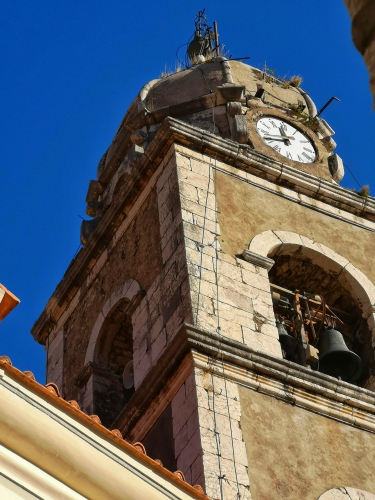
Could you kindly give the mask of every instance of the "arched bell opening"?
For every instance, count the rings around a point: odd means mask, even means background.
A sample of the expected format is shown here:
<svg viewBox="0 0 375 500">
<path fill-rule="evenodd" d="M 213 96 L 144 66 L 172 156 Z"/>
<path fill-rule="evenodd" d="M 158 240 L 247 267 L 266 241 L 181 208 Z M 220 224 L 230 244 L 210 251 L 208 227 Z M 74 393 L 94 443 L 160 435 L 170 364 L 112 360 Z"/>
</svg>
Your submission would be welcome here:
<svg viewBox="0 0 375 500">
<path fill-rule="evenodd" d="M 93 410 L 100 418 L 104 426 L 110 427 L 118 415 L 130 399 L 134 392 L 134 387 L 132 363 L 133 357 L 133 341 L 131 317 L 129 313 L 129 301 L 123 298 L 114 305 L 105 318 L 95 347 L 93 369 Z"/>
<path fill-rule="evenodd" d="M 360 284 L 353 282 L 340 264 L 310 248 L 289 244 L 284 244 L 273 249 L 268 255 L 276 262 L 268 273 L 274 298 L 274 310 L 284 355 L 287 359 L 303 364 L 309 364 L 312 368 L 333 376 L 340 376 L 334 363 L 339 363 L 342 379 L 363 386 L 375 374 L 374 351 L 372 344 L 372 334 L 366 320 L 362 317 L 365 306 L 363 295 L 359 294 Z M 307 363 L 301 362 L 302 348 L 295 350 L 292 337 L 297 335 L 284 315 L 288 308 L 296 309 L 295 296 L 299 302 L 307 343 L 321 351 L 315 355 L 313 351 Z M 341 369 L 340 363 L 348 366 L 349 372 Z M 355 376 L 355 372 L 360 372 L 360 364 L 362 364 L 360 376 Z M 289 311 L 289 319 L 294 314 Z M 287 294 L 284 290 L 287 290 L 293 294 Z M 354 356 L 358 355 L 362 363 Z M 275 294 L 281 297 L 275 299 Z M 292 317 L 292 322 L 297 321 Z"/>
</svg>

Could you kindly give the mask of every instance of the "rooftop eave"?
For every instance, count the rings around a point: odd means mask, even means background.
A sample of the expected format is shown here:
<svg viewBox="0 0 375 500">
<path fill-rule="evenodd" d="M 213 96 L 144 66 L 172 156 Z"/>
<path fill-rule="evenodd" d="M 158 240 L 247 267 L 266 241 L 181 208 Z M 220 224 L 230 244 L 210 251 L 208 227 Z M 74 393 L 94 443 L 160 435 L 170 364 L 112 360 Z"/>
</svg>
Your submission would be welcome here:
<svg viewBox="0 0 375 500">
<path fill-rule="evenodd" d="M 143 446 L 133 445 L 123 439 L 119 431 L 110 431 L 102 425 L 96 415 L 89 416 L 79 409 L 78 403 L 74 401 L 65 401 L 59 394 L 56 386 L 52 383 L 43 386 L 37 382 L 31 372 L 22 372 L 12 366 L 10 360 L 5 356 L 0 356 L 0 385 L 2 397 L 0 412 L 2 444 L 13 452 L 86 497 L 91 498 L 88 494 L 96 492 L 95 498 L 99 498 L 98 491 L 102 490 L 101 498 L 124 498 L 139 499 L 145 496 L 161 498 L 208 500 L 206 495 L 183 480 L 179 471 L 172 473 L 139 449 Z M 111 490 L 117 476 L 114 496 L 106 486 L 109 481 Z M 112 458 L 110 472 L 108 468 L 108 458 Z M 129 480 L 133 482 L 130 494 Z M 122 469 L 115 471 L 122 464 Z"/>
</svg>

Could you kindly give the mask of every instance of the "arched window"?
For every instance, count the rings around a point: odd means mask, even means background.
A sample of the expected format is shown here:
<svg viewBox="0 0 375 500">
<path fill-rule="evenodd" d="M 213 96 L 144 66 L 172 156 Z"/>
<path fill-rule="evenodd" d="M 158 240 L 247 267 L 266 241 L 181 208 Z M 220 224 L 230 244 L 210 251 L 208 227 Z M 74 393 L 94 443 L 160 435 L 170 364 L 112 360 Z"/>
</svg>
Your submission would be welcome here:
<svg viewBox="0 0 375 500">
<path fill-rule="evenodd" d="M 291 361 L 309 365 L 314 369 L 372 389 L 375 371 L 373 339 L 374 335 L 374 320 L 373 307 L 375 296 L 375 288 L 368 278 L 344 258 L 327 247 L 295 233 L 279 231 L 266 231 L 253 238 L 248 250 L 271 259 L 275 262 L 269 272 L 269 277 L 273 298 L 274 310 L 284 357 Z M 314 347 L 321 351 L 315 352 Z"/>
<path fill-rule="evenodd" d="M 94 373 L 93 386 L 93 412 L 98 415 L 105 426 L 110 427 L 112 423 L 127 403 L 134 392 L 134 383 L 131 387 L 125 388 L 123 381 L 123 376 L 125 368 L 133 359 L 133 347 L 132 324 L 130 315 L 127 313 L 129 301 L 126 299 L 122 299 L 113 307 L 104 321 L 101 330 L 95 350 L 93 368 Z"/>
<path fill-rule="evenodd" d="M 85 365 L 77 381 L 77 385 L 81 388 L 80 397 L 80 405 L 86 413 L 98 415 L 103 425 L 109 428 L 134 393 L 134 382 L 132 384 L 133 336 L 132 313 L 144 295 L 137 280 L 128 280 L 115 291 L 107 301 L 96 321 L 92 331 L 85 357 Z"/>
</svg>

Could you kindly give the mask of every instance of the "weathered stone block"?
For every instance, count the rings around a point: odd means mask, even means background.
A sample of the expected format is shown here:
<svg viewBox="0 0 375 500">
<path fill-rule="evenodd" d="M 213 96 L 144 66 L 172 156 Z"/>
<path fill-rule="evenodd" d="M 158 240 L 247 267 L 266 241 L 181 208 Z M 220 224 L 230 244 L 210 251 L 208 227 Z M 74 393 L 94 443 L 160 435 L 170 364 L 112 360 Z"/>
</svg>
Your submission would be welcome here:
<svg viewBox="0 0 375 500">
<path fill-rule="evenodd" d="M 268 277 L 263 276 L 260 274 L 255 272 L 251 272 L 247 270 L 242 268 L 241 273 L 242 281 L 246 284 L 258 289 L 262 290 L 266 292 L 270 292 L 270 283 Z"/>
<path fill-rule="evenodd" d="M 235 280 L 241 283 L 242 281 L 241 268 L 235 264 L 233 265 L 220 259 L 219 259 L 217 263 L 217 271 L 220 277 L 221 276 L 225 276 L 231 278 L 231 280 Z"/>
<path fill-rule="evenodd" d="M 152 362 L 153 364 L 157 360 L 167 344 L 167 334 L 165 328 L 163 328 L 154 342 L 151 346 L 151 356 Z"/>
<path fill-rule="evenodd" d="M 227 288 L 221 287 L 219 289 L 219 296 L 220 302 L 222 302 L 247 312 L 253 312 L 253 307 L 251 297 L 247 294 L 238 293 L 237 291 L 231 290 Z"/>
<path fill-rule="evenodd" d="M 213 179 L 196 172 L 189 171 L 184 169 L 178 171 L 179 178 L 179 182 L 182 182 L 209 192 L 210 193 L 214 193 L 214 184 Z"/>
<path fill-rule="evenodd" d="M 181 207 L 188 213 L 203 217 L 214 222 L 216 221 L 216 213 L 213 209 L 205 207 L 205 206 L 192 201 L 191 200 L 181 196 Z"/>
<path fill-rule="evenodd" d="M 270 252 L 282 244 L 282 241 L 277 237 L 275 233 L 271 231 L 267 231 L 266 233 L 262 233 L 255 236 L 251 241 L 249 245 L 249 250 L 253 252 L 261 255 L 267 257 Z"/>
<path fill-rule="evenodd" d="M 177 458 L 178 469 L 184 471 L 189 469 L 197 458 L 201 455 L 201 447 L 199 431 L 197 430 L 187 444 L 182 450 L 180 454 Z"/>
<path fill-rule="evenodd" d="M 244 343 L 248 346 L 257 351 L 263 352 L 278 358 L 282 358 L 281 346 L 277 338 L 271 337 L 263 333 L 254 331 L 249 329 L 250 328 L 242 327 L 243 333 Z"/>
</svg>

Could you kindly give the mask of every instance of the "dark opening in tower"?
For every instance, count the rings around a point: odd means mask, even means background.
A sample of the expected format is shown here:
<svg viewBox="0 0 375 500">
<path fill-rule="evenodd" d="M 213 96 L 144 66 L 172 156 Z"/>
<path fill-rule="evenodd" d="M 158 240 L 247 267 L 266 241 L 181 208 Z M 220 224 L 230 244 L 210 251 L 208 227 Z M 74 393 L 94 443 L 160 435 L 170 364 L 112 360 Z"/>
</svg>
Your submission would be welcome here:
<svg viewBox="0 0 375 500">
<path fill-rule="evenodd" d="M 302 364 L 310 365 L 313 369 L 365 387 L 374 373 L 374 349 L 372 345 L 372 336 L 366 320 L 362 316 L 361 304 L 341 269 L 332 265 L 329 259 L 316 252 L 307 252 L 303 247 L 292 246 L 288 248 L 277 248 L 270 257 L 276 262 L 269 273 L 275 315 L 284 358 Z M 315 354 L 314 347 L 320 351 Z M 355 358 L 357 354 L 362 362 Z"/>
</svg>

